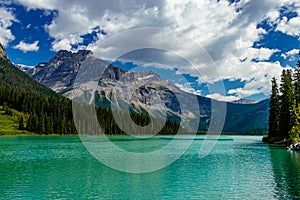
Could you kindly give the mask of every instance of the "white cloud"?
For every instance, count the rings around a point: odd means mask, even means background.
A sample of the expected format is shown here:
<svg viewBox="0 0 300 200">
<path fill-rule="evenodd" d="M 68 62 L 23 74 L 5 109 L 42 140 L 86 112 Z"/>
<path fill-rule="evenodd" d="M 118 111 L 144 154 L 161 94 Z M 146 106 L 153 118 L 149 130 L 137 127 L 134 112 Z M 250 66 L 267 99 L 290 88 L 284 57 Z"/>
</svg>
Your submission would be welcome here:
<svg viewBox="0 0 300 200">
<path fill-rule="evenodd" d="M 182 90 L 186 92 L 191 93 L 197 95 L 201 95 L 202 90 L 201 92 L 201 90 L 197 90 L 192 87 L 191 86 L 189 83 L 184 83 L 186 84 L 174 84 Z"/>
<path fill-rule="evenodd" d="M 46 9 L 51 10 L 56 8 L 56 6 L 54 5 L 56 5 L 58 1 L 56 0 L 17 0 L 15 1 L 31 9 Z"/>
<path fill-rule="evenodd" d="M 250 89 L 246 90 L 243 88 L 235 88 L 237 89 L 232 89 L 228 91 L 228 94 L 232 94 L 236 95 L 240 97 L 246 96 L 250 96 L 255 94 L 259 94 L 260 92 L 258 90 L 254 89 Z"/>
<path fill-rule="evenodd" d="M 53 42 L 52 46 L 52 50 L 56 51 L 63 50 L 72 50 L 72 47 L 70 43 L 70 40 L 66 39 L 60 39 L 62 40 L 57 40 Z"/>
<path fill-rule="evenodd" d="M 287 55 L 283 53 L 282 52 L 281 57 L 283 57 L 285 60 L 287 57 Z"/>
<path fill-rule="evenodd" d="M 278 1 L 268 0 L 255 1 L 243 0 L 230 4 L 227 0 L 215 1 L 183 0 L 164 1 L 160 0 L 146 1 L 134 0 L 118 1 L 102 0 L 78 1 L 74 0 L 66 1 L 20 0 L 18 1 L 32 9 L 39 8 L 57 10 L 58 14 L 49 26 L 44 27 L 55 40 L 52 45 L 52 49 L 56 51 L 62 49 L 72 50 L 72 45 L 79 45 L 82 41 L 82 36 L 92 32 L 94 28 L 98 26 L 108 34 L 106 36 L 98 33 L 99 39 L 87 47 L 93 51 L 101 58 L 114 59 L 117 54 L 129 46 L 138 48 L 142 45 L 149 47 L 157 47 L 170 50 L 174 53 L 182 56 L 194 64 L 194 67 L 181 67 L 178 72 L 198 76 L 200 81 L 211 83 L 224 79 L 235 80 L 239 79 L 246 82 L 245 87 L 230 91 L 240 98 L 259 93 L 269 94 L 272 77 L 280 77 L 282 67 L 279 62 L 274 63 L 267 61 L 278 49 L 258 48 L 253 47 L 254 42 L 259 41 L 266 32 L 263 28 L 256 28 L 259 23 L 266 19 L 272 25 L 279 23 L 276 30 L 295 36 L 300 36 L 300 19 L 299 0 L 282 0 Z M 172 37 L 172 41 L 167 39 L 170 32 L 164 31 L 153 33 L 142 32 L 138 35 L 134 35 L 131 40 L 126 40 L 126 36 L 109 46 L 104 46 L 103 41 L 125 31 L 144 27 L 161 27 L 178 33 L 178 37 Z M 299 15 L 288 21 L 286 18 L 279 20 L 280 7 L 293 5 Z M 212 62 L 208 59 L 200 56 L 204 53 L 201 47 L 207 51 L 217 66 L 217 71 L 211 67 Z M 164 53 L 160 58 L 163 65 L 167 65 L 171 59 Z M 141 63 L 146 54 L 134 57 Z M 202 46 L 196 46 L 192 41 Z M 259 62 L 252 62 L 253 58 Z"/>
<path fill-rule="evenodd" d="M 300 37 L 300 1 L 298 0 L 281 0 L 284 4 L 286 9 L 285 13 L 293 12 L 298 14 L 296 15 L 298 16 L 293 17 L 290 19 L 289 19 L 285 16 L 281 19 L 276 21 L 277 25 L 278 24 L 276 28 L 277 31 L 280 31 L 286 34 L 298 37 Z"/>
<path fill-rule="evenodd" d="M 293 18 L 289 20 L 288 21 L 287 17 L 283 17 L 283 20 L 280 21 L 276 29 L 277 30 L 290 35 L 296 36 L 300 36 L 300 16 L 298 16 Z"/>
<path fill-rule="evenodd" d="M 273 54 L 273 53 L 281 51 L 277 49 L 260 48 L 259 48 L 249 48 L 247 54 L 244 56 L 261 61 L 265 60 L 269 60 L 270 58 Z"/>
<path fill-rule="evenodd" d="M 290 61 L 294 61 L 296 59 L 296 55 L 298 55 L 300 51 L 300 49 L 293 49 L 285 53 L 282 53 L 281 56 L 282 57 L 285 59 L 288 59 Z"/>
<path fill-rule="evenodd" d="M 17 22 L 17 20 L 13 14 L 13 11 L 9 9 L 2 7 L 0 7 L 0 42 L 5 48 L 9 42 L 15 39 L 15 37 L 12 33 L 10 29 L 11 26 L 13 22 Z"/>
<path fill-rule="evenodd" d="M 210 94 L 205 97 L 210 98 L 221 101 L 224 101 L 231 102 L 237 100 L 239 100 L 239 98 L 235 96 L 224 96 L 218 93 L 213 93 L 215 94 Z"/>
<path fill-rule="evenodd" d="M 39 49 L 38 43 L 40 42 L 36 41 L 32 43 L 25 43 L 24 41 L 20 41 L 19 44 L 18 44 L 13 47 L 14 49 L 18 49 L 26 53 L 26 52 L 31 51 L 38 51 Z"/>
<path fill-rule="evenodd" d="M 299 54 L 300 50 L 300 49 L 294 49 L 290 50 L 290 51 L 286 53 L 286 55 L 291 56 L 291 55 L 295 55 Z"/>
</svg>

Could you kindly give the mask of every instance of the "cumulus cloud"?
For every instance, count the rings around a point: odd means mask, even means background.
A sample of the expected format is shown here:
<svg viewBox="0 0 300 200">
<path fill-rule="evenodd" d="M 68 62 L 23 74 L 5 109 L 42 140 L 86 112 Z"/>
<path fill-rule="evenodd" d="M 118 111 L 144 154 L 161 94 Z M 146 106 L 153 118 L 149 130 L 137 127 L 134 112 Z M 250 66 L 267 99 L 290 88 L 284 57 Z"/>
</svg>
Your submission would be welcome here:
<svg viewBox="0 0 300 200">
<path fill-rule="evenodd" d="M 274 23 L 275 21 L 277 25 L 276 30 L 279 31 L 280 31 L 286 34 L 298 37 L 300 36 L 300 2 L 297 0 L 290 0 L 292 1 L 285 0 L 281 0 L 281 2 L 285 7 L 286 11 L 283 12 L 286 13 L 293 12 L 297 14 L 297 16 L 295 16 L 289 19 L 289 18 L 285 16 L 280 19 L 273 20 Z"/>
<path fill-rule="evenodd" d="M 270 24 L 275 26 L 276 30 L 294 36 L 300 36 L 300 17 L 299 0 L 282 0 L 278 1 L 268 0 L 254 1 L 242 0 L 231 3 L 225 0 L 217 1 L 181 0 L 166 1 L 158 0 L 149 1 L 133 0 L 118 0 L 114 1 L 106 0 L 77 1 L 73 0 L 67 1 L 19 0 L 17 1 L 31 9 L 38 8 L 56 10 L 58 14 L 51 23 L 45 27 L 48 32 L 54 39 L 52 49 L 56 51 L 60 49 L 74 50 L 73 46 L 80 47 L 83 41 L 82 37 L 86 34 L 92 33 L 97 26 L 108 35 L 99 32 L 95 41 L 86 47 L 102 58 L 113 60 L 126 50 L 143 47 L 148 48 L 160 48 L 181 56 L 192 63 L 193 67 L 182 64 L 177 73 L 184 73 L 199 77 L 199 81 L 203 81 L 207 83 L 213 83 L 225 79 L 246 81 L 245 87 L 230 91 L 230 92 L 240 98 L 259 93 L 270 94 L 271 78 L 275 76 L 279 78 L 282 68 L 278 62 L 274 63 L 268 61 L 273 54 L 280 50 L 253 47 L 254 42 L 258 41 L 268 32 L 262 28 L 258 28 L 258 24 L 265 20 Z M 160 27 L 165 29 L 158 31 L 138 31 L 130 38 L 120 37 L 108 45 L 104 45 L 105 41 L 119 34 L 123 35 L 125 31 L 146 27 Z M 285 17 L 280 18 L 280 11 L 283 6 L 287 7 L 292 6 L 299 15 L 289 20 Z M 162 52 L 157 66 L 172 64 L 170 57 L 166 52 Z M 139 63 L 143 63 L 143 57 L 147 58 L 148 54 L 141 54 L 134 57 Z M 177 33 L 170 36 L 170 32 Z"/>
<path fill-rule="evenodd" d="M 56 8 L 56 4 L 59 2 L 56 0 L 17 0 L 15 1 L 29 8 L 30 9 L 46 9 L 51 10 Z"/>
<path fill-rule="evenodd" d="M 65 50 L 72 50 L 72 45 L 71 47 L 70 41 L 71 41 L 73 40 L 64 39 L 60 39 L 62 40 L 57 40 L 53 42 L 52 47 L 51 51 L 52 50 L 54 51 Z"/>
<path fill-rule="evenodd" d="M 228 94 L 234 94 L 240 97 L 245 96 L 249 96 L 255 94 L 259 94 L 260 92 L 258 90 L 254 89 L 245 90 L 244 88 L 235 88 L 237 89 L 232 89 L 228 91 Z"/>
<path fill-rule="evenodd" d="M 239 98 L 235 96 L 224 96 L 218 93 L 212 93 L 214 94 L 210 94 L 206 95 L 207 98 L 211 98 L 216 100 L 230 102 L 237 100 L 239 100 Z"/>
<path fill-rule="evenodd" d="M 281 54 L 281 58 L 282 57 L 285 59 L 290 59 L 288 60 L 292 61 L 296 59 L 296 55 L 298 55 L 300 51 L 300 49 L 293 49 L 285 53 Z"/>
<path fill-rule="evenodd" d="M 300 49 L 293 49 L 289 51 L 285 54 L 289 56 L 299 54 L 300 50 Z"/>
<path fill-rule="evenodd" d="M 20 41 L 19 44 L 16 45 L 12 48 L 20 50 L 26 53 L 26 52 L 31 51 L 37 51 L 39 50 L 39 46 L 38 45 L 39 41 L 36 41 L 32 43 L 25 43 L 24 41 Z"/>
<path fill-rule="evenodd" d="M 184 83 L 186 84 L 174 84 L 182 90 L 186 92 L 191 93 L 197 95 L 201 95 L 202 90 L 201 92 L 201 90 L 197 90 L 192 87 L 191 86 L 189 83 Z"/>
<path fill-rule="evenodd" d="M 296 36 L 300 36 L 300 16 L 296 17 L 295 17 L 289 20 L 288 19 L 287 17 L 284 17 L 283 20 L 280 21 L 276 29 L 277 30 L 290 35 Z"/>
<path fill-rule="evenodd" d="M 12 10 L 7 8 L 1 7 L 0 8 L 0 42 L 5 48 L 9 42 L 15 39 L 15 38 L 10 29 L 10 26 L 11 28 L 13 22 L 17 22 L 18 21 L 15 17 Z"/>
</svg>

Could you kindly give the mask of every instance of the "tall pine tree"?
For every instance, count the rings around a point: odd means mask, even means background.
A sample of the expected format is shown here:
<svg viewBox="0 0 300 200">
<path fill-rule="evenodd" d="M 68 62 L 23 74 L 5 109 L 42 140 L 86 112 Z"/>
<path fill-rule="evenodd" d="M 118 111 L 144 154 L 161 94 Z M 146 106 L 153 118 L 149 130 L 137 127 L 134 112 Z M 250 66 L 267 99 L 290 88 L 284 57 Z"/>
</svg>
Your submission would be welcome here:
<svg viewBox="0 0 300 200">
<path fill-rule="evenodd" d="M 299 135 L 300 133 L 300 106 L 294 106 L 293 112 L 295 117 L 294 123 L 292 128 L 290 132 L 289 133 L 288 143 L 290 144 L 295 143 L 300 141 Z"/>
<path fill-rule="evenodd" d="M 280 99 L 278 86 L 277 84 L 275 76 L 272 80 L 272 94 L 270 100 L 269 120 L 269 140 L 271 141 L 279 137 L 279 129 L 280 111 L 280 102 L 279 97 Z"/>
<path fill-rule="evenodd" d="M 25 124 L 24 120 L 24 116 L 22 114 L 19 119 L 19 124 L 18 129 L 21 130 L 25 130 L 25 127 L 24 122 Z"/>
<path fill-rule="evenodd" d="M 300 61 L 299 59 L 296 65 L 296 68 L 293 75 L 294 81 L 294 90 L 296 105 L 297 107 L 300 103 Z M 300 53 L 299 51 L 299 55 L 300 57 Z"/>
<path fill-rule="evenodd" d="M 280 99 L 281 103 L 280 110 L 279 134 L 279 138 L 281 139 L 285 139 L 289 138 L 289 133 L 291 130 L 293 125 L 293 121 L 294 117 L 293 118 L 294 99 L 292 81 L 292 71 L 290 70 L 283 70 L 281 78 L 281 85 L 280 89 L 281 95 Z"/>
</svg>

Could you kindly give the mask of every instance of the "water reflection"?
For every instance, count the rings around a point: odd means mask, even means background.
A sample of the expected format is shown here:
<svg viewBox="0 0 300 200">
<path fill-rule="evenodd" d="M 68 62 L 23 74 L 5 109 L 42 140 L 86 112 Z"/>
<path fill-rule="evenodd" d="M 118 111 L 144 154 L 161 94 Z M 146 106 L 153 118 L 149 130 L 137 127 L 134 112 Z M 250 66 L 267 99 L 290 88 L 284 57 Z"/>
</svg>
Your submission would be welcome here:
<svg viewBox="0 0 300 200">
<path fill-rule="evenodd" d="M 271 147 L 270 153 L 274 176 L 275 182 L 275 197 L 279 199 L 299 199 L 300 197 L 300 189 L 299 191 L 300 185 L 300 154 L 299 152 L 295 152 L 287 151 L 284 149 L 277 147 Z"/>
</svg>

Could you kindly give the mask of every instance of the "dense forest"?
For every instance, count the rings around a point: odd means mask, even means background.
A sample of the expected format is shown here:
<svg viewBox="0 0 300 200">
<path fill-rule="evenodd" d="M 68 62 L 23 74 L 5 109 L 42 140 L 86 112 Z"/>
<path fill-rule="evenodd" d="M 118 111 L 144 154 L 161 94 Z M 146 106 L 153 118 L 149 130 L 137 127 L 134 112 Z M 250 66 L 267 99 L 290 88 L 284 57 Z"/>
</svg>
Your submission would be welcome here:
<svg viewBox="0 0 300 200">
<path fill-rule="evenodd" d="M 108 135 L 120 135 L 125 134 L 114 121 L 113 115 L 109 104 L 105 102 L 106 106 L 100 107 L 93 107 L 96 111 L 98 120 L 103 132 L 96 131 L 86 133 L 85 130 L 91 130 L 90 126 L 94 127 L 92 119 L 87 118 L 82 120 L 78 117 L 76 124 L 79 126 L 75 127 L 73 118 L 72 105 L 72 101 L 56 93 L 44 86 L 38 83 L 19 70 L 6 59 L 0 58 L 0 104 L 4 109 L 6 114 L 10 115 L 12 109 L 22 112 L 19 121 L 19 129 L 28 131 L 39 134 L 57 134 L 64 135 L 77 133 L 76 127 L 78 128 L 81 134 L 104 133 Z M 172 134 L 176 133 L 179 127 L 180 120 L 172 115 L 168 115 L 167 122 L 159 134 Z M 150 123 L 150 119 L 146 112 L 137 112 L 133 109 L 131 109 L 130 115 L 135 123 L 141 126 L 145 126 Z M 119 114 L 121 118 L 128 116 L 121 112 Z M 80 104 L 79 106 L 84 106 L 89 107 L 89 105 Z M 101 105 L 101 103 L 98 99 L 98 104 Z M 148 133 L 139 133 L 143 135 Z M 128 121 L 124 119 L 123 122 Z"/>
<path fill-rule="evenodd" d="M 272 79 L 272 93 L 270 101 L 270 105 L 269 126 L 269 134 L 267 139 L 269 143 L 278 143 L 283 142 L 289 144 L 299 142 L 300 124 L 300 60 L 298 60 L 297 67 L 294 69 L 286 69 L 282 71 L 280 86 L 275 78 Z"/>
</svg>

